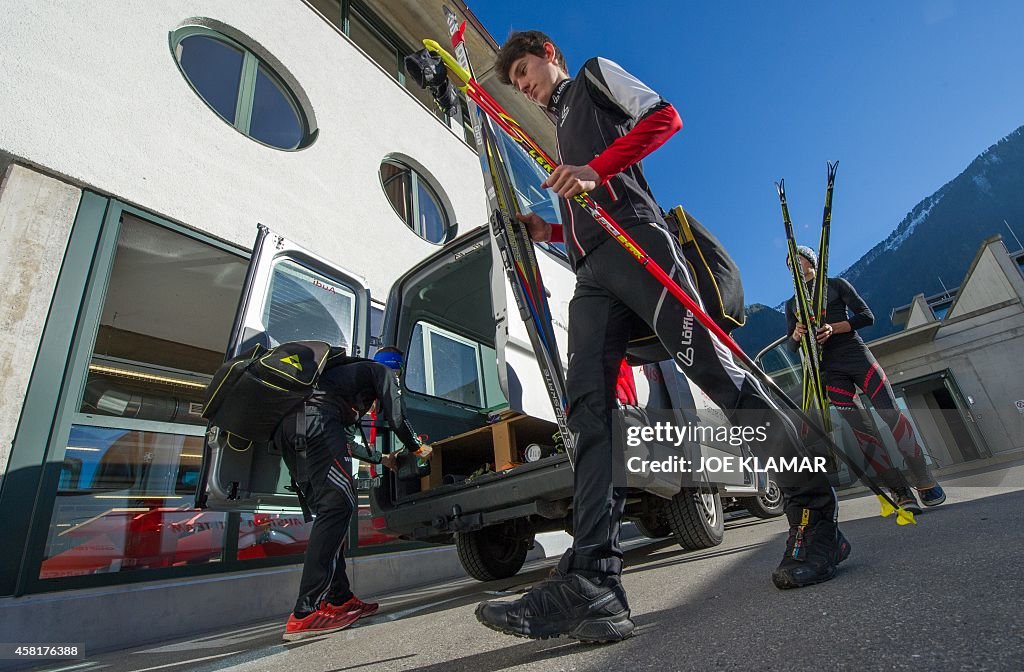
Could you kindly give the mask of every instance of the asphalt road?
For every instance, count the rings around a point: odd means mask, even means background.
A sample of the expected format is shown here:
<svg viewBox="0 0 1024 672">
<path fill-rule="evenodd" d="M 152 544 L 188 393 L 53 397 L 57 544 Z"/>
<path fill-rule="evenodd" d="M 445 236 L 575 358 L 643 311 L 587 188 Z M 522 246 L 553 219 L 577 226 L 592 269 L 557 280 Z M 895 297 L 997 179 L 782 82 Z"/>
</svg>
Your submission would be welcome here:
<svg viewBox="0 0 1024 672">
<path fill-rule="evenodd" d="M 586 645 L 565 639 L 533 641 L 504 636 L 478 625 L 472 612 L 477 601 L 515 594 L 544 577 L 554 560 L 537 562 L 513 579 L 485 584 L 467 580 L 382 598 L 381 612 L 346 631 L 286 645 L 280 640 L 283 619 L 142 649 L 109 653 L 83 662 L 48 666 L 45 670 L 135 672 L 296 670 L 315 672 L 414 670 L 421 672 L 536 670 L 915 670 L 1024 670 L 1024 462 L 945 480 L 948 502 L 919 516 L 919 525 L 902 527 L 879 517 L 875 498 L 863 496 L 843 501 L 840 523 L 854 550 L 834 581 L 808 588 L 780 593 L 769 580 L 785 546 L 785 522 L 747 518 L 730 522 L 723 545 L 706 551 L 684 552 L 670 541 L 630 541 L 624 580 L 638 628 L 633 638 L 614 645 Z"/>
</svg>

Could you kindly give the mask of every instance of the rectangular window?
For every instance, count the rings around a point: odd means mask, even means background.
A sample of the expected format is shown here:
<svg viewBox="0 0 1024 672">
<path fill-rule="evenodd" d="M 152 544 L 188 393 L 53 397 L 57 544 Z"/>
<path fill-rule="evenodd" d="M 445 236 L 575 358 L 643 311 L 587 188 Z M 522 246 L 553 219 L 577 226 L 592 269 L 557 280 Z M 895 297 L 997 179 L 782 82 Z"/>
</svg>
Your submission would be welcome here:
<svg viewBox="0 0 1024 672">
<path fill-rule="evenodd" d="M 201 512 L 192 508 L 201 463 L 206 422 L 201 417 L 205 386 L 222 361 L 247 266 L 244 258 L 132 215 L 123 214 L 117 246 L 84 387 L 65 450 L 40 579 L 221 561 L 226 514 Z"/>
<path fill-rule="evenodd" d="M 445 110 L 441 110 L 434 100 L 431 93 L 405 76 L 404 58 L 420 47 L 410 48 L 404 40 L 395 35 L 393 30 L 368 10 L 353 4 L 348 13 L 348 35 L 368 56 L 437 116 L 450 124 L 451 120 Z M 318 5 L 333 4 L 323 0 L 314 4 L 327 16 L 325 9 Z M 469 143 L 473 142 L 471 129 L 466 136 Z M 460 120 L 465 121 L 464 110 L 459 111 Z"/>
<path fill-rule="evenodd" d="M 348 20 L 349 36 L 368 56 L 394 78 L 401 82 L 401 71 L 400 60 L 405 55 L 395 42 L 390 39 L 380 31 L 358 10 L 353 9 L 349 14 Z"/>
<path fill-rule="evenodd" d="M 410 391 L 422 393 L 478 408 L 492 408 L 506 403 L 497 379 L 496 353 L 493 348 L 431 324 L 422 322 L 415 325 L 407 358 L 406 385 Z"/>
<path fill-rule="evenodd" d="M 191 506 L 201 464 L 203 445 L 202 432 L 185 435 L 109 426 L 74 424 L 66 447 L 53 517 L 39 579 L 214 562 L 221 561 L 226 514 L 196 511 Z"/>
<path fill-rule="evenodd" d="M 285 259 L 275 264 L 262 321 L 266 333 L 269 337 L 271 346 L 295 340 L 319 340 L 335 345 L 350 345 L 355 325 L 355 296 L 350 289 L 290 259 Z"/>
</svg>

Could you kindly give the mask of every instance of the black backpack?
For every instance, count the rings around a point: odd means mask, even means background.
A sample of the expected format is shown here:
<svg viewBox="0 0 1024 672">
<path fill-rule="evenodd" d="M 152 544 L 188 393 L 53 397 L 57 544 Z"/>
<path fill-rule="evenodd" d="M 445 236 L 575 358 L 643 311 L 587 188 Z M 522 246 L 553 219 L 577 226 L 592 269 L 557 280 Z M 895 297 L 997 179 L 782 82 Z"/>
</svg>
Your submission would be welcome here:
<svg viewBox="0 0 1024 672">
<path fill-rule="evenodd" d="M 681 206 L 677 206 L 664 216 L 670 230 L 677 235 L 685 258 L 692 270 L 702 302 L 707 313 L 726 333 L 744 325 L 746 317 L 744 306 L 744 292 L 738 267 L 720 242 L 697 220 Z"/>
<path fill-rule="evenodd" d="M 221 365 L 207 388 L 202 417 L 227 434 L 226 444 L 236 450 L 247 450 L 252 444 L 269 442 L 282 420 L 313 394 L 320 375 L 335 362 L 350 361 L 344 347 L 335 347 L 320 341 L 295 341 L 282 344 L 269 350 L 259 345 Z"/>
</svg>

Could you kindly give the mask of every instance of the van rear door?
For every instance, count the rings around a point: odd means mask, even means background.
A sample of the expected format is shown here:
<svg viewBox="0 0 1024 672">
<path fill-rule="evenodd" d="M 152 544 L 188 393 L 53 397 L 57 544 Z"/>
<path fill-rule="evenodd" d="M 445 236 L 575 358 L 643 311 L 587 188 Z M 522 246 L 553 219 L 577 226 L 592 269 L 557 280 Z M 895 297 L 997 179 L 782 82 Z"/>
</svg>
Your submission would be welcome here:
<svg viewBox="0 0 1024 672">
<path fill-rule="evenodd" d="M 366 355 L 369 335 L 369 294 L 364 280 L 259 224 L 258 232 L 226 352 L 227 360 L 258 344 L 268 347 L 295 340 L 320 340 L 336 345 L 344 343 L 352 355 Z M 288 489 L 290 477 L 279 452 L 270 444 L 256 444 L 240 451 L 224 445 L 223 437 L 212 427 L 207 433 L 196 499 L 196 507 L 220 511 L 282 511 L 298 509 L 297 496 Z"/>
</svg>

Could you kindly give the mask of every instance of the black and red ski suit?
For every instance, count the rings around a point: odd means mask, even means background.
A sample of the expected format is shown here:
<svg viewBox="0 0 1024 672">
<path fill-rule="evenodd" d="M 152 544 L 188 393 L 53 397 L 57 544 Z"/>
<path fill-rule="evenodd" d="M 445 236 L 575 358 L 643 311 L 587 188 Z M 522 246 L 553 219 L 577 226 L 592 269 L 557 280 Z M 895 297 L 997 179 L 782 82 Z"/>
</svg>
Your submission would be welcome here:
<svg viewBox="0 0 1024 672">
<path fill-rule="evenodd" d="M 848 321 L 852 331 L 832 334 L 820 349 L 822 382 L 826 387 L 829 401 L 849 424 L 857 440 L 870 472 L 890 488 L 906 487 L 898 471 L 902 465 L 896 463 L 885 448 L 877 429 L 865 409 L 855 403 L 858 388 L 862 391 L 891 431 L 898 449 L 909 471 L 913 486 L 924 489 L 936 483 L 926 463 L 922 448 L 907 417 L 898 407 L 894 393 L 884 372 L 857 332 L 873 324 L 874 316 L 864 300 L 847 280 L 840 278 L 828 278 L 824 323 L 832 324 Z M 785 307 L 789 350 L 796 351 L 800 343 L 792 338 L 797 321 L 795 310 L 795 298 L 790 298 Z M 810 292 L 814 281 L 807 284 Z"/>
<path fill-rule="evenodd" d="M 377 362 L 353 358 L 353 362 L 337 366 L 324 372 L 317 383 L 318 390 L 297 413 L 305 413 L 305 458 L 296 454 L 296 421 L 292 415 L 282 422 L 274 437 L 314 519 L 307 546 L 298 597 L 294 610 L 295 617 L 302 618 L 315 611 L 324 600 L 335 605 L 344 604 L 352 595 L 345 565 L 344 550 L 351 518 L 357 507 L 356 490 L 352 475 L 350 444 L 356 440 L 362 416 L 379 400 L 379 413 L 389 424 L 406 449 L 416 451 L 421 444 L 407 421 L 399 382 L 395 371 Z"/>
<path fill-rule="evenodd" d="M 578 281 L 569 307 L 568 392 L 568 427 L 576 436 L 573 546 L 562 559 L 560 567 L 598 576 L 617 576 L 623 568 L 619 532 L 626 491 L 614 485 L 612 427 L 617 373 L 630 341 L 655 334 L 666 354 L 729 415 L 744 411 L 742 422 L 750 424 L 756 416 L 770 425 L 767 452 L 776 457 L 804 457 L 794 425 L 778 409 L 758 380 L 735 363 L 731 354 L 676 299 L 574 201 L 560 201 L 563 227 L 554 227 L 553 240 L 563 240 Z M 669 232 L 638 163 L 682 127 L 674 107 L 612 61 L 596 58 L 587 61 L 576 77 L 558 83 L 547 109 L 555 123 L 560 164 L 591 166 L 602 181 L 589 195 L 699 304 L 700 299 L 676 240 Z M 795 517 L 806 506 L 834 519 L 837 502 L 825 474 L 779 473 L 777 479 L 787 498 L 787 513 Z"/>
</svg>

